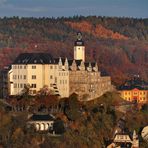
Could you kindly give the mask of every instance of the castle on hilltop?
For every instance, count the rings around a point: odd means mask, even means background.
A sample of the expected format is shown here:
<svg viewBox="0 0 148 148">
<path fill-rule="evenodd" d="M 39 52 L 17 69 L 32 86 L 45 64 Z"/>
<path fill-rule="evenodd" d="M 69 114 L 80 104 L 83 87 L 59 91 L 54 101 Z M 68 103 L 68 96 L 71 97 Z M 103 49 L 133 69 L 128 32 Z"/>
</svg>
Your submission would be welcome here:
<svg viewBox="0 0 148 148">
<path fill-rule="evenodd" d="M 113 88 L 111 84 L 111 78 L 108 76 L 101 76 L 98 66 L 96 62 L 85 62 L 85 49 L 84 42 L 82 39 L 82 35 L 79 31 L 77 34 L 77 39 L 74 44 L 74 59 L 70 60 L 66 58 L 53 58 L 50 54 L 46 53 L 24 53 L 19 55 L 15 60 L 11 66 L 9 73 L 9 95 L 17 95 L 21 93 L 27 83 L 30 85 L 30 94 L 35 95 L 43 86 L 47 85 L 50 89 L 54 91 L 55 95 L 59 95 L 61 97 L 69 97 L 73 93 L 78 94 L 79 98 L 83 100 L 90 100 L 100 96 L 108 91 L 112 91 Z"/>
</svg>

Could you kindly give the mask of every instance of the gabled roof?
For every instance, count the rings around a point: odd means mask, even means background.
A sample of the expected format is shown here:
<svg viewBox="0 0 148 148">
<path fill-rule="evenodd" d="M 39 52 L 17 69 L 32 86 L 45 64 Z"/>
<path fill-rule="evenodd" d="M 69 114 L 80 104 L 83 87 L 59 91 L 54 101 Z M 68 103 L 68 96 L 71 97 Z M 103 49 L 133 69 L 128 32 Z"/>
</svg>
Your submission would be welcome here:
<svg viewBox="0 0 148 148">
<path fill-rule="evenodd" d="M 30 118 L 31 121 L 52 121 L 56 119 L 51 115 L 47 114 L 42 115 L 38 114 L 33 114 Z"/>
</svg>

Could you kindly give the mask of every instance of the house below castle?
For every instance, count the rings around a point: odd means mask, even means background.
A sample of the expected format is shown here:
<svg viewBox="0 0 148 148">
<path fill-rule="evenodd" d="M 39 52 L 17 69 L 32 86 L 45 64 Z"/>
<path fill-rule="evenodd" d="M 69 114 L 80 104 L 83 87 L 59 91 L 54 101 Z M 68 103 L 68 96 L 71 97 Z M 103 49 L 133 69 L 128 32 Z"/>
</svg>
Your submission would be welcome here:
<svg viewBox="0 0 148 148">
<path fill-rule="evenodd" d="M 148 83 L 147 83 L 139 78 L 140 77 L 134 77 L 133 79 L 129 80 L 119 87 L 119 89 L 118 89 L 120 93 L 122 98 L 125 100 L 132 102 L 136 102 L 140 104 L 144 104 L 148 103 Z"/>
</svg>

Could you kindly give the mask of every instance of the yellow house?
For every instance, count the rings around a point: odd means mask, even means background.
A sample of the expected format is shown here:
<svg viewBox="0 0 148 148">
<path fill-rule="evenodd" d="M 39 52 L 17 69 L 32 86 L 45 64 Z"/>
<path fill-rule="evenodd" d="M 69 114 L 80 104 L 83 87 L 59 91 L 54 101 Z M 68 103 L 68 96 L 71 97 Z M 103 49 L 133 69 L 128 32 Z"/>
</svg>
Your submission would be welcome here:
<svg viewBox="0 0 148 148">
<path fill-rule="evenodd" d="M 139 103 L 143 104 L 148 102 L 148 91 L 145 87 L 145 89 L 140 87 L 135 88 L 137 87 L 128 87 L 124 86 L 126 87 L 121 87 L 123 88 L 119 90 L 120 93 L 122 98 L 125 100 L 132 102 L 133 101 L 137 101 L 135 102 Z"/>
</svg>

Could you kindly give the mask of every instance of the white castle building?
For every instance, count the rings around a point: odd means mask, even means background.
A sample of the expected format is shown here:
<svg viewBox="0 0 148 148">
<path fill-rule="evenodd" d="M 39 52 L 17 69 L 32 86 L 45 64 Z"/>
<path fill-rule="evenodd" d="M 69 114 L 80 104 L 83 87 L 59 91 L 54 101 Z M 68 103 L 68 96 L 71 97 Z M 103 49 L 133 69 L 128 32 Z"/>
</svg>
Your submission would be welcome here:
<svg viewBox="0 0 148 148">
<path fill-rule="evenodd" d="M 16 59 L 11 66 L 11 70 L 9 72 L 9 82 L 10 86 L 9 91 L 10 95 L 16 95 L 21 94 L 22 90 L 23 90 L 25 85 L 28 84 L 31 86 L 30 93 L 34 95 L 42 88 L 46 85 L 52 90 L 53 90 L 55 94 L 60 95 L 60 97 L 69 97 L 73 93 L 77 93 L 81 99 L 85 99 L 89 100 L 100 96 L 108 91 L 112 91 L 111 78 L 108 76 L 101 76 L 98 67 L 97 63 L 93 62 L 85 62 L 85 48 L 81 33 L 77 33 L 77 39 L 74 46 L 74 59 L 70 60 L 66 58 L 53 58 L 50 54 L 46 53 L 24 53 L 19 55 Z"/>
</svg>

